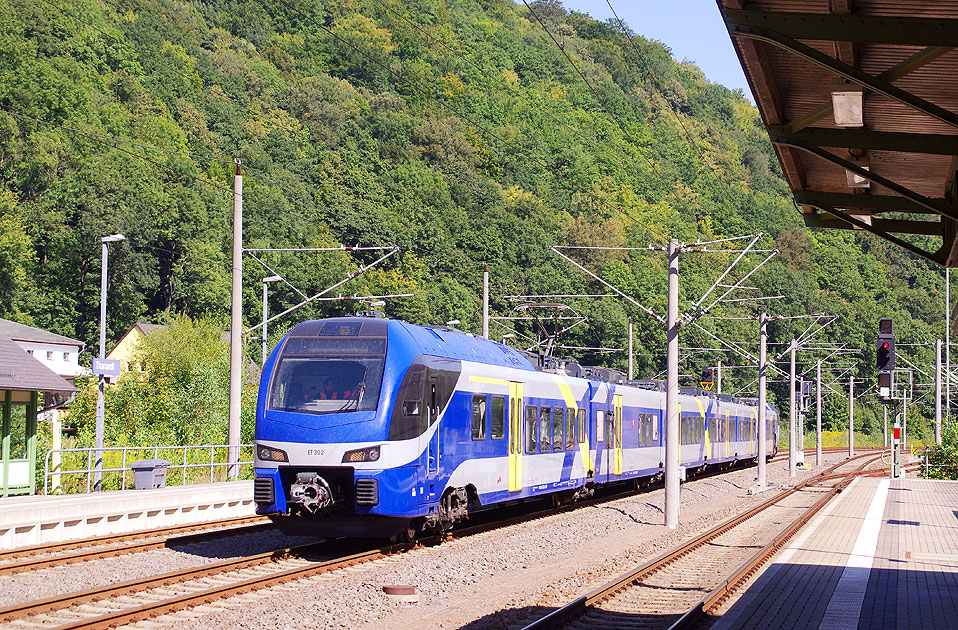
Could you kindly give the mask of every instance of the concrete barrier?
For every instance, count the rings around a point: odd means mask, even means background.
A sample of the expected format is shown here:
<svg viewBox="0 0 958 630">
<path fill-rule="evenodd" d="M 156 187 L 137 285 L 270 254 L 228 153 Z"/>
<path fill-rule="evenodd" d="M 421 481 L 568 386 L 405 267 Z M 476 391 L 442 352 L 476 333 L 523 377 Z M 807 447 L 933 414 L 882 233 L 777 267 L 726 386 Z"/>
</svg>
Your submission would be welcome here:
<svg viewBox="0 0 958 630">
<path fill-rule="evenodd" d="M 255 511 L 252 480 L 191 485 L 147 490 L 126 490 L 74 495 L 10 497 L 0 499 L 0 550 L 77 539 L 253 515 Z"/>
</svg>

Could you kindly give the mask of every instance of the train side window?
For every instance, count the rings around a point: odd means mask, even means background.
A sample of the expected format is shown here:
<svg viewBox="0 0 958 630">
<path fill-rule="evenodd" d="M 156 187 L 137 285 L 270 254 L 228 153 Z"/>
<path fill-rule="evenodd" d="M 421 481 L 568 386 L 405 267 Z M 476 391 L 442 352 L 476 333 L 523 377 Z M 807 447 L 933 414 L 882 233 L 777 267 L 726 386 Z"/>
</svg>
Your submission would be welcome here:
<svg viewBox="0 0 958 630">
<path fill-rule="evenodd" d="M 552 448 L 552 441 L 551 436 L 552 432 L 551 417 L 551 411 L 550 407 L 545 406 L 540 409 L 540 419 L 539 424 L 540 428 L 539 437 L 539 448 L 540 452 L 551 452 Z"/>
<path fill-rule="evenodd" d="M 566 409 L 565 412 L 565 450 L 573 450 L 575 443 L 575 411 L 572 409 Z"/>
<path fill-rule="evenodd" d="M 652 432 L 653 418 L 652 414 L 644 414 L 645 418 L 645 424 L 644 428 L 645 432 L 645 446 L 652 446 L 653 442 L 652 437 Z"/>
<path fill-rule="evenodd" d="M 579 409 L 577 413 L 578 435 L 578 443 L 585 443 L 587 438 L 586 423 L 586 414 L 584 409 Z"/>
<path fill-rule="evenodd" d="M 565 442 L 564 437 L 564 427 L 565 423 L 564 412 L 564 407 L 553 407 L 553 451 L 563 451 Z"/>
<path fill-rule="evenodd" d="M 702 441 L 704 437 L 704 418 L 699 416 L 696 420 L 697 433 L 696 440 L 697 443 Z"/>
<path fill-rule="evenodd" d="M 595 415 L 596 437 L 596 442 L 604 442 L 604 437 L 605 410 L 597 409 Z"/>
<path fill-rule="evenodd" d="M 530 454 L 537 452 L 537 428 L 538 418 L 537 407 L 530 405 L 525 407 L 525 452 Z"/>
<path fill-rule="evenodd" d="M 504 397 L 498 396 L 493 396 L 491 403 L 490 428 L 491 438 L 494 440 L 500 440 L 504 438 L 504 422 L 505 406 Z"/>
<path fill-rule="evenodd" d="M 472 399 L 472 440 L 485 440 L 486 418 L 486 397 L 483 395 L 475 395 Z"/>
</svg>

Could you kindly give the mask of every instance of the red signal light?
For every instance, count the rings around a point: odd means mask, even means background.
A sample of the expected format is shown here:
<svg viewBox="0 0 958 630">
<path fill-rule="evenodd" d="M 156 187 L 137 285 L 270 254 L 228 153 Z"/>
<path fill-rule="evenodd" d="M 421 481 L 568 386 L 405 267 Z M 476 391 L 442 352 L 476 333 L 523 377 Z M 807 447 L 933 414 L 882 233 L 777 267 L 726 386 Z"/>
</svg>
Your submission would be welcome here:
<svg viewBox="0 0 958 630">
<path fill-rule="evenodd" d="M 882 349 L 888 349 L 889 347 L 889 343 L 887 342 L 883 342 L 882 347 Z"/>
</svg>

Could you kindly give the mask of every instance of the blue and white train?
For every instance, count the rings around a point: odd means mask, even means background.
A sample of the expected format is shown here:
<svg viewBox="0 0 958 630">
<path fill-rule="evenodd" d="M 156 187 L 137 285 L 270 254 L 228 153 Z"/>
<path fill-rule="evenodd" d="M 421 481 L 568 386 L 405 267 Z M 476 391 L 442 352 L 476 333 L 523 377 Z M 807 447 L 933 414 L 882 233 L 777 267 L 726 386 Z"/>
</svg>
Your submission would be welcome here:
<svg viewBox="0 0 958 630">
<path fill-rule="evenodd" d="M 270 515 L 283 531 L 328 536 L 409 537 L 424 529 L 447 528 L 471 512 L 547 495 L 566 500 L 589 494 L 601 485 L 648 479 L 664 473 L 664 392 L 624 380 L 619 372 L 569 363 L 540 369 L 525 355 L 505 345 L 446 328 L 418 326 L 392 319 L 350 317 L 302 322 L 289 332 L 264 365 L 256 412 L 254 496 L 258 514 Z M 695 390 L 680 395 L 682 465 L 692 468 L 757 458 L 757 409 L 755 401 L 714 395 Z M 770 404 L 766 412 L 769 457 L 778 443 L 778 413 Z"/>
</svg>

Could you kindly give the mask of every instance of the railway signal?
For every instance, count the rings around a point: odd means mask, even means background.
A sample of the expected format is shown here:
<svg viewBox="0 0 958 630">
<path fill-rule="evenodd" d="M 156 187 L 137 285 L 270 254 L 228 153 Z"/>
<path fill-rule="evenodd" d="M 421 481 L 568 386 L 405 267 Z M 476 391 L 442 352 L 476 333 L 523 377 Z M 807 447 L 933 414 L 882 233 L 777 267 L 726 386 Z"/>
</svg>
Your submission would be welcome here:
<svg viewBox="0 0 958 630">
<path fill-rule="evenodd" d="M 881 387 L 882 373 L 891 373 L 895 367 L 895 338 L 893 332 L 893 320 L 889 318 L 879 320 L 879 332 L 876 345 L 876 366 L 879 372 L 879 387 Z"/>
</svg>

